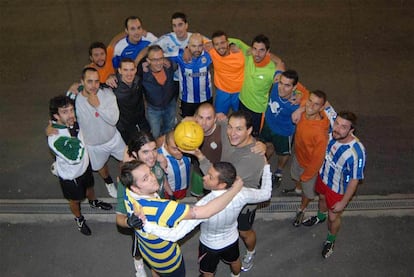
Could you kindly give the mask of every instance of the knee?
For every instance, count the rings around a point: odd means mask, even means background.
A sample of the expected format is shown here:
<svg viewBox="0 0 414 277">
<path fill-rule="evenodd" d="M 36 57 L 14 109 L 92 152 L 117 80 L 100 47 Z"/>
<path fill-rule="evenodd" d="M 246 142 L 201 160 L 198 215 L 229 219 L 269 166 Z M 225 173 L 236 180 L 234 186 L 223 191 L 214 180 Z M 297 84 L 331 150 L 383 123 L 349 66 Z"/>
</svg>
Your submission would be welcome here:
<svg viewBox="0 0 414 277">
<path fill-rule="evenodd" d="M 328 216 L 328 220 L 330 223 L 334 223 L 339 221 L 340 219 L 340 215 L 332 212 L 330 210 Z"/>
</svg>

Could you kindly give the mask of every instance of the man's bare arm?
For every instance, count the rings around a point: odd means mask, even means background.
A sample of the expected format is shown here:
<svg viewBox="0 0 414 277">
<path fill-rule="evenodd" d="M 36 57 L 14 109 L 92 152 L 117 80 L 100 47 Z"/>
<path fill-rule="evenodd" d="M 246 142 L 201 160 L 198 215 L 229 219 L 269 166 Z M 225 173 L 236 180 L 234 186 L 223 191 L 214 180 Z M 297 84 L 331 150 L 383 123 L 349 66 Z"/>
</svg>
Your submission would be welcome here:
<svg viewBox="0 0 414 277">
<path fill-rule="evenodd" d="M 135 59 L 135 65 L 138 66 L 138 65 L 144 57 L 146 57 L 148 53 L 148 47 L 145 47 L 145 48 L 141 50 Z"/>
</svg>

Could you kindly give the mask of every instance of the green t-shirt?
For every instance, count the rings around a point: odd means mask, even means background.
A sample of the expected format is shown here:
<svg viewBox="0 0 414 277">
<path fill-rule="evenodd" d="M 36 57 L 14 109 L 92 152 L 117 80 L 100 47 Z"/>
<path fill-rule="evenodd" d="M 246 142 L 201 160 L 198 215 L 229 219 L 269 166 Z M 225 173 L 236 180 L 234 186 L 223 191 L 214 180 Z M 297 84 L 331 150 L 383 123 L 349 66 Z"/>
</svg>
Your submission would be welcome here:
<svg viewBox="0 0 414 277">
<path fill-rule="evenodd" d="M 239 97 L 240 101 L 248 108 L 252 111 L 257 113 L 261 113 L 265 112 L 267 106 L 269 94 L 273 81 L 274 75 L 276 70 L 276 66 L 272 60 L 266 65 L 262 67 L 256 66 L 252 55 L 247 53 L 249 46 L 240 40 L 232 38 L 229 38 L 230 43 L 236 44 L 244 53 L 246 57 L 245 62 L 244 82 Z"/>
</svg>

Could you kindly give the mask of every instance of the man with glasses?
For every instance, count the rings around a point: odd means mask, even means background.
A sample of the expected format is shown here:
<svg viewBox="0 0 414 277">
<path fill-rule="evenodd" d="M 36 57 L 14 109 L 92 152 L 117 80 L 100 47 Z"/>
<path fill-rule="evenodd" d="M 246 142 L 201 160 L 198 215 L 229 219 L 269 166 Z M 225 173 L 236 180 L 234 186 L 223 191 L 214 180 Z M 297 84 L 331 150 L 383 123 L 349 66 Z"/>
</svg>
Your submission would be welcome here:
<svg viewBox="0 0 414 277">
<path fill-rule="evenodd" d="M 139 65 L 138 73 L 141 78 L 143 92 L 145 96 L 147 107 L 146 115 L 154 137 L 157 138 L 167 133 L 174 128 L 176 121 L 177 90 L 174 81 L 174 68 L 164 57 L 164 53 L 162 49 L 159 45 L 153 45 L 148 48 L 148 54 L 145 61 L 147 62 Z"/>
</svg>

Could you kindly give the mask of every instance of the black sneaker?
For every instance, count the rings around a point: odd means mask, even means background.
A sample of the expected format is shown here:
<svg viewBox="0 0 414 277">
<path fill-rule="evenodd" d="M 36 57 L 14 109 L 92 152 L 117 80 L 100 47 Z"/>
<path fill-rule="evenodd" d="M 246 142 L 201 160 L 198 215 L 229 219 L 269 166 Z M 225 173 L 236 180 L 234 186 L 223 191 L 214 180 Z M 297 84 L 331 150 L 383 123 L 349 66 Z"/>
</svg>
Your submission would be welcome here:
<svg viewBox="0 0 414 277">
<path fill-rule="evenodd" d="M 322 220 L 320 220 L 317 216 L 313 216 L 304 220 L 302 224 L 305 226 L 309 226 L 308 227 L 316 225 L 320 223 L 323 223 L 326 219 L 326 218 Z"/>
<path fill-rule="evenodd" d="M 293 226 L 298 227 L 301 225 L 304 217 L 304 212 L 302 211 L 298 211 L 296 215 L 295 219 L 293 223 Z"/>
<path fill-rule="evenodd" d="M 324 257 L 325 259 L 329 257 L 329 256 L 333 254 L 334 244 L 334 242 L 326 241 L 325 240 L 322 252 L 323 259 Z"/>
<path fill-rule="evenodd" d="M 77 222 L 78 229 L 81 233 L 88 236 L 91 235 L 91 231 L 89 227 L 87 226 L 86 221 L 82 215 L 80 218 L 75 218 L 76 224 Z"/>
<path fill-rule="evenodd" d="M 281 184 L 282 180 L 282 174 L 280 173 L 273 173 L 272 176 L 272 187 L 275 189 L 279 188 Z"/>
<path fill-rule="evenodd" d="M 291 188 L 289 189 L 284 189 L 283 188 L 282 193 L 287 193 L 285 194 L 295 192 L 295 188 Z"/>
<path fill-rule="evenodd" d="M 99 208 L 103 210 L 110 210 L 112 209 L 112 205 L 108 203 L 104 202 L 100 200 L 89 200 L 90 207 L 93 208 Z"/>
</svg>

